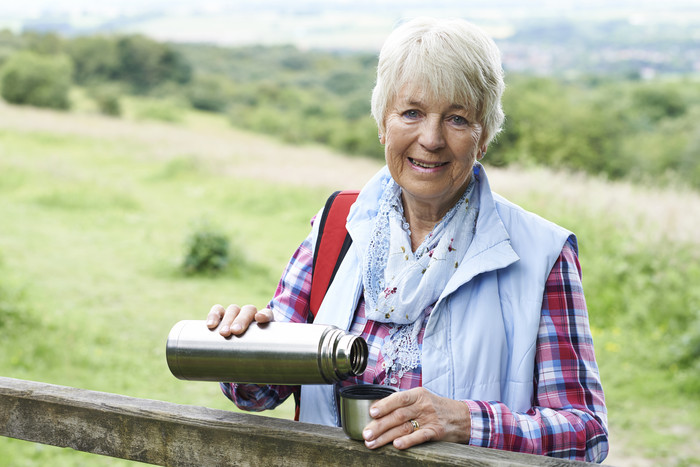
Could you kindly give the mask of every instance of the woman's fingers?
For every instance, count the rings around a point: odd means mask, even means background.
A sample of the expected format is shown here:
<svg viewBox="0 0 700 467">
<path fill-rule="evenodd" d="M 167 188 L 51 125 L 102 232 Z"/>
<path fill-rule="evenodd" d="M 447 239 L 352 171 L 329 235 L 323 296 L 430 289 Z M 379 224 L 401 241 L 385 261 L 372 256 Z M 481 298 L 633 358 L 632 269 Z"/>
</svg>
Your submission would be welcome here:
<svg viewBox="0 0 700 467">
<path fill-rule="evenodd" d="M 252 305 L 246 305 L 241 307 L 235 317 L 231 325 L 231 332 L 237 335 L 242 334 L 249 326 L 254 320 L 254 318 L 258 311 L 256 307 Z M 233 307 L 238 308 L 238 305 L 231 305 L 229 308 Z"/>
<path fill-rule="evenodd" d="M 374 419 L 365 429 L 363 433 L 366 446 L 372 449 L 392 442 L 397 449 L 403 449 L 432 440 L 440 440 L 465 443 L 469 441 L 470 425 L 470 413 L 467 405 L 463 402 L 437 396 L 424 388 L 416 388 L 411 390 L 400 392 L 380 400 L 373 404 L 370 410 L 370 414 Z"/>
<path fill-rule="evenodd" d="M 408 418 L 407 420 L 396 425 L 369 440 L 365 440 L 366 446 L 371 449 L 385 445 L 393 442 L 394 446 L 398 449 L 403 449 L 429 441 L 434 433 L 424 429 L 415 429 L 411 420 L 416 420 L 412 418 Z M 401 417 L 405 419 L 406 417 Z"/>
<path fill-rule="evenodd" d="M 393 439 L 393 444 L 396 449 L 406 449 L 429 441 L 438 439 L 438 435 L 432 427 L 421 427 L 416 430 L 410 420 L 408 423 L 410 432 L 406 435 L 398 436 Z"/>
<path fill-rule="evenodd" d="M 254 317 L 255 321 L 262 324 L 262 323 L 266 323 L 270 322 L 274 320 L 274 316 L 272 311 L 268 308 L 265 308 L 258 311 L 257 312 Z"/>
<path fill-rule="evenodd" d="M 218 304 L 212 307 L 207 317 L 206 324 L 209 329 L 213 330 L 219 327 L 219 333 L 226 338 L 232 334 L 239 335 L 243 333 L 253 321 L 260 323 L 267 323 L 274 320 L 274 316 L 271 310 L 267 308 L 259 310 L 253 305 L 246 305 L 241 307 L 233 303 L 226 308 Z"/>
<path fill-rule="evenodd" d="M 253 305 L 246 305 L 242 307 L 235 304 L 232 304 L 227 307 L 219 329 L 219 333 L 226 338 L 232 334 L 239 335 L 245 331 L 253 320 L 257 310 Z"/>
<path fill-rule="evenodd" d="M 225 313 L 225 309 L 222 305 L 216 304 L 211 309 L 207 317 L 206 324 L 209 329 L 215 329 L 219 324 Z"/>
<path fill-rule="evenodd" d="M 387 420 L 396 419 L 396 425 L 406 420 L 397 420 L 400 415 L 395 412 L 400 409 L 413 406 L 419 400 L 419 392 L 415 390 L 411 390 L 398 392 L 377 401 L 370 407 L 370 414 L 373 418 L 378 419 L 388 416 Z"/>
<path fill-rule="evenodd" d="M 237 316 L 240 311 L 240 306 L 232 304 L 227 307 L 219 325 L 219 332 L 222 336 L 227 337 L 231 335 L 231 327 L 234 320 Z"/>
<path fill-rule="evenodd" d="M 363 434 L 367 447 L 374 448 L 382 446 L 391 442 L 399 437 L 407 435 L 413 432 L 413 426 L 409 421 L 418 417 L 419 413 L 419 408 L 415 406 L 416 396 L 413 391 L 404 391 L 393 394 L 374 403 L 370 409 L 370 415 L 375 419 L 364 429 Z"/>
</svg>

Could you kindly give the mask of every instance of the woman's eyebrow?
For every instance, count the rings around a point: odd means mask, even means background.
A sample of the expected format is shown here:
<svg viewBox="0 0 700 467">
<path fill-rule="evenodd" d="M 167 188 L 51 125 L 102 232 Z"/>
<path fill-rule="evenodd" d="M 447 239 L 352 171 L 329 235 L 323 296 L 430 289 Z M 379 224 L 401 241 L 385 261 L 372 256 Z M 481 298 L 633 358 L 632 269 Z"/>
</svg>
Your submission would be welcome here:
<svg viewBox="0 0 700 467">
<path fill-rule="evenodd" d="M 423 107 L 424 105 L 423 101 L 416 99 L 410 98 L 408 98 L 404 100 L 404 104 L 409 105 L 407 106 Z M 450 105 L 449 110 L 460 110 L 465 111 L 469 110 L 463 105 L 459 104 L 454 104 Z"/>
</svg>

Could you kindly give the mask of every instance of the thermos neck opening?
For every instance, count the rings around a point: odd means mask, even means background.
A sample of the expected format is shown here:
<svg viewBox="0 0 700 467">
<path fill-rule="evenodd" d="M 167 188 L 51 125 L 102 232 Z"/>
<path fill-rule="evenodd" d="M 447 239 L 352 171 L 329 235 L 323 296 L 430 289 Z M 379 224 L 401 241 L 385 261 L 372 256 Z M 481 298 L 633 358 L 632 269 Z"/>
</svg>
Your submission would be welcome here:
<svg viewBox="0 0 700 467">
<path fill-rule="evenodd" d="M 352 343 L 350 354 L 350 361 L 352 376 L 357 376 L 362 374 L 365 370 L 367 365 L 368 349 L 365 340 L 361 338 L 355 338 Z"/>
<path fill-rule="evenodd" d="M 342 380 L 362 374 L 365 369 L 367 364 L 368 350 L 367 345 L 362 337 L 352 335 L 334 327 L 328 327 L 323 337 L 319 357 L 319 369 L 328 383 L 332 383 L 336 381 Z"/>
</svg>

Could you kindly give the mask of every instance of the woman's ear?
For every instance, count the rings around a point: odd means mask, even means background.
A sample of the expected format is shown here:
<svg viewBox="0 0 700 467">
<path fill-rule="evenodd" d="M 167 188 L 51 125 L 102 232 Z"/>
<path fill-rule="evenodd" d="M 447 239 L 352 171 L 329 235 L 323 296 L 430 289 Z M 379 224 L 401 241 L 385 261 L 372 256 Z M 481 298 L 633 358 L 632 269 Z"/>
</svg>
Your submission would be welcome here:
<svg viewBox="0 0 700 467">
<path fill-rule="evenodd" d="M 481 160 L 486 154 L 488 148 L 488 144 L 485 144 L 480 148 L 479 153 L 477 156 L 477 160 Z"/>
<path fill-rule="evenodd" d="M 384 134 L 380 132 L 378 135 L 380 143 L 380 144 L 385 145 L 386 141 L 386 139 L 385 134 Z"/>
</svg>

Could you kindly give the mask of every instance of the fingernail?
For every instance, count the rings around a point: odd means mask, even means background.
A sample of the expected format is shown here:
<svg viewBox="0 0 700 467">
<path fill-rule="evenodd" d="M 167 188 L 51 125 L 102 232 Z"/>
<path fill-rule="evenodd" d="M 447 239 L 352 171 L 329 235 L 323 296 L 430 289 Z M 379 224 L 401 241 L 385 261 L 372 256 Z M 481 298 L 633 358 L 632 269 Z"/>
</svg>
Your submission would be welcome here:
<svg viewBox="0 0 700 467">
<path fill-rule="evenodd" d="M 228 326 L 225 325 L 220 329 L 220 333 L 223 334 L 228 334 L 230 330 Z"/>
<path fill-rule="evenodd" d="M 379 410 L 376 408 L 371 408 L 369 412 L 371 417 L 375 417 L 379 414 Z"/>
<path fill-rule="evenodd" d="M 375 447 L 376 441 L 365 441 L 365 443 L 366 447 L 371 448 Z"/>
<path fill-rule="evenodd" d="M 362 435 L 365 440 L 370 440 L 372 437 L 372 431 L 370 430 L 367 430 L 363 431 Z"/>
<path fill-rule="evenodd" d="M 206 325 L 208 326 L 212 326 L 214 323 L 213 319 L 209 319 L 208 321 L 207 319 Z"/>
<path fill-rule="evenodd" d="M 234 323 L 231 329 L 235 333 L 239 332 L 242 330 L 242 326 L 240 324 L 236 323 Z"/>
</svg>

